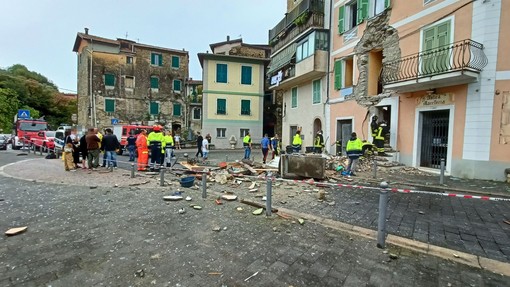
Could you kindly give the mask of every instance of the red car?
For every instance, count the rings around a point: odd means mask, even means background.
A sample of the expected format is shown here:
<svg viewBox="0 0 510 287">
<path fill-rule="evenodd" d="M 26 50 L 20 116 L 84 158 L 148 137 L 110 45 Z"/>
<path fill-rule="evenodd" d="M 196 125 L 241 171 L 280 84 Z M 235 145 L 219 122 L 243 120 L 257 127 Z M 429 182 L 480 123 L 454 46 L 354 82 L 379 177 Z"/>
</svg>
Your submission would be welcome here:
<svg viewBox="0 0 510 287">
<path fill-rule="evenodd" d="M 37 149 L 41 148 L 46 149 L 54 149 L 55 147 L 55 140 L 54 142 L 55 136 L 56 131 L 39 131 L 36 136 L 32 136 L 30 139 L 31 143 L 35 145 Z"/>
</svg>

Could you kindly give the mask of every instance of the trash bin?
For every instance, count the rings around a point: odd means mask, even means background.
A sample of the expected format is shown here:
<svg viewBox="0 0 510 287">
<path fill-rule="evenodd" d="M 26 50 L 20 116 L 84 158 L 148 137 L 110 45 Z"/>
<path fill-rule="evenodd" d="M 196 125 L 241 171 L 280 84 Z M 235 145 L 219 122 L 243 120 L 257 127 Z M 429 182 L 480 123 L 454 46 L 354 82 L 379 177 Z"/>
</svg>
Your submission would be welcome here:
<svg viewBox="0 0 510 287">
<path fill-rule="evenodd" d="M 285 150 L 287 154 L 292 154 L 293 153 L 293 149 L 291 145 L 287 145 L 286 148 L 286 150 Z"/>
<path fill-rule="evenodd" d="M 306 147 L 305 148 L 305 153 L 313 153 L 314 151 L 314 147 L 312 146 L 308 146 Z"/>
</svg>

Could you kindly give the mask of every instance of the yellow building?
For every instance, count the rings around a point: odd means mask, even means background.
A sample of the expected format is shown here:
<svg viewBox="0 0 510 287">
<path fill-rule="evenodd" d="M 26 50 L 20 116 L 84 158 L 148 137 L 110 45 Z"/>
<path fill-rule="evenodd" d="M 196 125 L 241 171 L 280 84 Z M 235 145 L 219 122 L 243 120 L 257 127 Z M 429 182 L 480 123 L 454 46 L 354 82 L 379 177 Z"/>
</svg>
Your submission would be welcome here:
<svg viewBox="0 0 510 287">
<path fill-rule="evenodd" d="M 250 45 L 242 43 L 241 39 L 231 40 L 227 38 L 227 41 L 209 45 L 213 53 L 202 53 L 198 54 L 203 71 L 203 106 L 202 135 L 211 134 L 212 142 L 216 148 L 228 148 L 232 146 L 231 138 L 236 140 L 236 147 L 242 147 L 242 138 L 249 132 L 254 142 L 260 141 L 262 137 L 265 82 L 264 72 L 268 61 L 267 56 L 269 48 L 263 45 Z"/>
</svg>

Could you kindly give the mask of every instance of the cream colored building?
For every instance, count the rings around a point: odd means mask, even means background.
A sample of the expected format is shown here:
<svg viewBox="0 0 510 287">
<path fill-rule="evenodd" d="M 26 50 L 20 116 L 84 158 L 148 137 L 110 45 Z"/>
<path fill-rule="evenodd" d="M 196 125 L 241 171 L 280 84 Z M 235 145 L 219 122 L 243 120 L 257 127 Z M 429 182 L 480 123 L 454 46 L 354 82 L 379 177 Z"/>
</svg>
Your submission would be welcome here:
<svg viewBox="0 0 510 287">
<path fill-rule="evenodd" d="M 254 143 L 260 141 L 262 137 L 263 111 L 265 84 L 265 68 L 268 62 L 268 47 L 264 45 L 254 45 L 244 44 L 241 39 L 231 40 L 210 45 L 212 53 L 202 53 L 198 54 L 203 71 L 202 135 L 211 134 L 212 142 L 216 148 L 231 148 L 230 140 L 235 138 L 235 147 L 242 148 L 242 139 L 249 131 Z"/>
<path fill-rule="evenodd" d="M 275 98 L 283 97 L 283 103 L 281 108 L 282 126 L 282 149 L 292 144 L 292 139 L 298 128 L 302 128 L 302 153 L 310 149 L 313 145 L 314 137 L 319 130 L 327 131 L 326 127 L 328 94 L 329 87 L 327 83 L 329 39 L 329 21 L 330 1 L 318 0 L 310 0 L 292 1 L 288 0 L 284 18 L 269 31 L 269 43 L 272 47 L 271 54 L 271 61 L 267 75 L 270 81 L 270 88 L 274 93 Z M 326 133 L 324 137 L 328 146 L 331 142 Z"/>
<path fill-rule="evenodd" d="M 504 169 L 510 167 L 510 68 L 508 35 L 510 31 L 510 18 L 503 16 L 503 11 L 510 11 L 510 1 L 502 0 L 479 1 L 449 0 L 335 0 L 332 9 L 332 19 L 330 65 L 330 102 L 329 133 L 334 140 L 345 141 L 351 131 L 356 131 L 362 139 L 371 140 L 369 124 L 375 114 L 391 128 L 386 142 L 396 151 L 394 159 L 407 165 L 434 171 L 439 171 L 441 159 L 445 161 L 447 173 L 459 177 L 500 180 L 505 180 Z"/>
</svg>

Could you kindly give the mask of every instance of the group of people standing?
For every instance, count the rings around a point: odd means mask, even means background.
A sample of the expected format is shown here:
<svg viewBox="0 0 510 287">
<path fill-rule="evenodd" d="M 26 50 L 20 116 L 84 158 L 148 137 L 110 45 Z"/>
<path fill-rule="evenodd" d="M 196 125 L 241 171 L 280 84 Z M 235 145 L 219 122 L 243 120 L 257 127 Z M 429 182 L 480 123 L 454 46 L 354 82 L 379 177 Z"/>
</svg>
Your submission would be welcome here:
<svg viewBox="0 0 510 287">
<path fill-rule="evenodd" d="M 135 157 L 135 150 L 137 151 L 138 157 L 137 163 L 139 172 L 148 170 L 153 171 L 159 170 L 161 166 L 166 165 L 166 167 L 170 167 L 172 158 L 175 158 L 174 153 L 176 146 L 173 133 L 170 129 L 165 133 L 162 127 L 157 124 L 147 136 L 147 130 L 143 130 L 136 136 L 133 134 L 127 139 L 128 145 L 127 147 L 130 155 L 130 161 L 134 161 Z M 149 161 L 149 151 L 150 153 L 150 164 Z"/>
<path fill-rule="evenodd" d="M 262 139 L 260 143 L 263 156 L 263 162 L 265 165 L 269 151 L 272 151 L 272 159 L 273 159 L 280 154 L 280 140 L 278 134 L 275 134 L 273 138 L 269 138 L 267 132 Z M 244 157 L 243 159 L 250 159 L 252 146 L 252 139 L 249 132 L 243 137 L 243 146 L 245 150 Z"/>
<path fill-rule="evenodd" d="M 103 154 L 103 159 L 102 166 L 117 168 L 117 163 L 116 156 L 117 152 L 120 147 L 120 144 L 112 129 L 108 128 L 104 130 L 105 134 L 101 134 L 97 128 L 89 128 L 87 133 L 80 138 L 79 138 L 75 129 L 66 132 L 64 141 L 65 145 L 63 151 L 64 167 L 66 171 L 74 171 L 80 167 L 84 169 L 95 170 L 99 167 L 99 162 L 101 151 Z M 82 157 L 81 166 L 80 165 L 80 152 Z"/>
<path fill-rule="evenodd" d="M 211 142 L 212 139 L 209 133 L 207 134 L 205 138 L 202 136 L 200 132 L 197 132 L 197 139 L 196 143 L 197 147 L 197 152 L 195 155 L 196 158 L 201 157 L 202 159 L 202 163 L 206 163 L 205 162 L 208 158 L 209 153 L 209 149 Z"/>
</svg>

